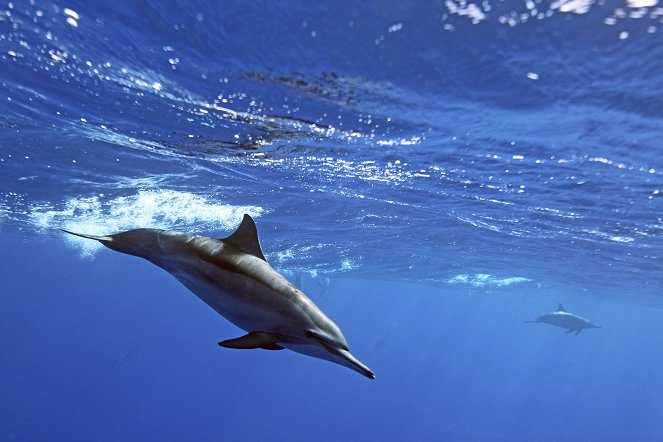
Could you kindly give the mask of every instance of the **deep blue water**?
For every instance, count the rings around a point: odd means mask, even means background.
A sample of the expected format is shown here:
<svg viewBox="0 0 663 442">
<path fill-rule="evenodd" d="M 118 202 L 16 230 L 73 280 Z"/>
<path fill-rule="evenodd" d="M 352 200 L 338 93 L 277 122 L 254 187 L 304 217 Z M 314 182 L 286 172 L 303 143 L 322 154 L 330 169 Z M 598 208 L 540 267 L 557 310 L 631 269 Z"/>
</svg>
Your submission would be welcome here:
<svg viewBox="0 0 663 442">
<path fill-rule="evenodd" d="M 204 440 L 657 441 L 663 439 L 663 7 L 657 0 L 348 2 L 118 1 L 4 2 L 0 11 L 0 440 Z M 342 328 L 354 354 L 377 373 L 373 382 L 343 367 L 290 352 L 240 351 L 218 348 L 216 342 L 244 334 L 154 265 L 60 233 L 60 228 L 100 235 L 138 227 L 155 227 L 223 237 L 231 233 L 246 212 L 255 217 L 267 260 L 306 292 Z M 559 304 L 603 326 L 575 336 L 546 324 L 523 324 Z"/>
</svg>

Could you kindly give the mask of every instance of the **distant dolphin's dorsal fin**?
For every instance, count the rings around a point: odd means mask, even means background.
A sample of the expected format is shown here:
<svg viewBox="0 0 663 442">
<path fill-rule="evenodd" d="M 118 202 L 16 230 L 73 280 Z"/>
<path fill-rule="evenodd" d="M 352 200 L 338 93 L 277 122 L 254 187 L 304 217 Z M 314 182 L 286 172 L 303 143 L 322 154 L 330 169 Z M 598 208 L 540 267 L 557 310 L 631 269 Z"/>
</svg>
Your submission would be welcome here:
<svg viewBox="0 0 663 442">
<path fill-rule="evenodd" d="M 562 304 L 560 303 L 558 303 L 558 307 L 557 311 L 565 312 L 565 310 Z"/>
<path fill-rule="evenodd" d="M 240 225 L 234 233 L 228 237 L 221 240 L 230 244 L 240 250 L 266 261 L 263 253 L 261 249 L 258 237 L 257 230 L 254 220 L 247 214 L 245 214 Z"/>
</svg>

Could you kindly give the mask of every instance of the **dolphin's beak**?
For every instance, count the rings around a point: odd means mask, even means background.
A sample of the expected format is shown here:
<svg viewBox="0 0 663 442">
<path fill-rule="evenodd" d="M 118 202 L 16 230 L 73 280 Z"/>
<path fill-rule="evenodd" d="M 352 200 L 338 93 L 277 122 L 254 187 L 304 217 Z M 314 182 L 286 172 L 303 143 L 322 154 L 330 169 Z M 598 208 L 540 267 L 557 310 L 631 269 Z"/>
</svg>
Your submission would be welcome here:
<svg viewBox="0 0 663 442">
<path fill-rule="evenodd" d="M 352 355 L 349 351 L 338 348 L 334 348 L 334 352 L 343 359 L 347 364 L 343 364 L 350 368 L 371 379 L 375 379 L 375 373 L 371 370 Z"/>
</svg>

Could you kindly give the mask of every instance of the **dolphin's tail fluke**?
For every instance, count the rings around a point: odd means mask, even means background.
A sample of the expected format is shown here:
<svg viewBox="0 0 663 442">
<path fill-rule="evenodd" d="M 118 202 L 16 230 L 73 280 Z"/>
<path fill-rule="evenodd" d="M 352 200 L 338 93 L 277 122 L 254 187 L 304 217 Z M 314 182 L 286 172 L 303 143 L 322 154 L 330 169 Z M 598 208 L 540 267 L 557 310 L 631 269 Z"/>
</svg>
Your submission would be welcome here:
<svg viewBox="0 0 663 442">
<path fill-rule="evenodd" d="M 99 241 L 103 243 L 112 241 L 112 238 L 109 236 L 100 236 L 85 234 L 78 233 L 74 232 L 64 229 L 59 229 L 62 231 L 69 234 L 80 237 L 88 239 L 91 239 Z"/>
<path fill-rule="evenodd" d="M 533 320 L 526 320 L 528 321 L 523 321 L 523 323 L 539 323 L 539 321 Z"/>
</svg>

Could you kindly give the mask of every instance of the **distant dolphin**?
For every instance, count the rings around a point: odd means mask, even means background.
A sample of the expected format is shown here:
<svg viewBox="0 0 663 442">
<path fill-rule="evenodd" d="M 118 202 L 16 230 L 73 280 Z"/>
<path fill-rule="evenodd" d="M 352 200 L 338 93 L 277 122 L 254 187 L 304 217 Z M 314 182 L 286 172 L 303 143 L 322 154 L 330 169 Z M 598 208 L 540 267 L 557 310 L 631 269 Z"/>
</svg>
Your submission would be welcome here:
<svg viewBox="0 0 663 442">
<path fill-rule="evenodd" d="M 255 223 L 249 215 L 244 215 L 242 223 L 232 235 L 224 239 L 219 239 L 157 229 L 137 229 L 106 236 L 97 236 L 64 231 L 74 235 L 99 241 L 107 247 L 120 252 L 144 258 L 170 273 L 203 301 L 234 324 L 248 332 L 245 336 L 220 342 L 220 346 L 228 348 L 280 350 L 284 348 L 351 368 L 369 378 L 375 379 L 374 373 L 350 353 L 345 339 L 338 326 L 325 315 L 306 295 L 290 283 L 267 263 L 260 246 Z"/>
<path fill-rule="evenodd" d="M 568 329 L 567 333 L 575 332 L 577 336 L 583 329 L 594 328 L 602 328 L 599 326 L 594 324 L 590 321 L 574 314 L 566 312 L 561 303 L 558 306 L 557 311 L 538 316 L 534 321 L 524 321 L 528 323 L 545 323 L 559 327 Z"/>
</svg>

